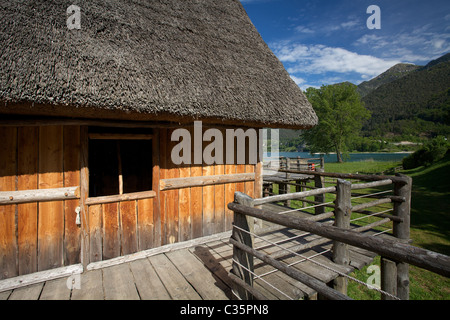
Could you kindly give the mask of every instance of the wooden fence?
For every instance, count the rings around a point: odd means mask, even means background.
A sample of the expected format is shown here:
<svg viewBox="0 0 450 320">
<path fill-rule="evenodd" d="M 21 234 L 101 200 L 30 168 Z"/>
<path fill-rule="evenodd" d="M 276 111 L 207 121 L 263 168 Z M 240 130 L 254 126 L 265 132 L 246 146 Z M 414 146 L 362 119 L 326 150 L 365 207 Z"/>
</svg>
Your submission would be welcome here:
<svg viewBox="0 0 450 320">
<path fill-rule="evenodd" d="M 381 294 L 382 299 L 409 299 L 409 264 L 417 266 L 448 277 L 450 276 L 450 257 L 410 245 L 410 203 L 412 179 L 404 175 L 390 176 L 377 176 L 313 172 L 316 181 L 328 177 L 337 178 L 335 185 L 299 192 L 276 195 L 255 199 L 239 192 L 235 193 L 235 201 L 227 206 L 234 212 L 234 227 L 230 241 L 233 245 L 233 268 L 230 276 L 236 284 L 235 293 L 240 299 L 264 299 L 263 295 L 252 286 L 255 275 L 253 271 L 253 261 L 255 257 L 315 290 L 320 295 L 329 299 L 350 299 L 347 295 L 348 275 L 340 273 L 330 286 L 282 262 L 279 258 L 291 254 L 295 254 L 305 249 L 332 241 L 332 259 L 335 264 L 349 265 L 349 246 L 365 249 L 381 256 L 381 286 L 378 290 Z M 256 235 L 254 218 L 277 225 L 314 234 L 323 237 L 309 243 L 293 246 L 288 249 L 284 248 L 270 255 L 254 249 L 253 240 Z M 278 212 L 261 208 L 261 206 L 280 201 L 301 199 L 312 202 L 312 206 Z M 387 223 L 392 224 L 391 235 L 384 231 L 377 233 L 384 235 L 376 236 L 362 232 L 381 226 Z M 363 226 L 355 226 L 355 221 L 362 218 L 351 219 L 353 211 L 364 217 L 373 217 L 373 221 Z M 314 208 L 315 215 L 298 217 L 294 213 L 303 211 Z M 391 204 L 392 208 L 374 212 L 367 210 L 387 204 Z M 374 188 L 384 187 L 383 191 L 373 192 Z M 334 201 L 325 201 L 326 197 L 334 196 Z M 369 193 L 358 193 L 363 189 L 369 189 Z M 332 207 L 333 211 L 325 212 L 325 207 Z M 314 202 L 305 198 L 315 196 Z M 303 173 L 299 169 L 295 173 Z"/>
</svg>

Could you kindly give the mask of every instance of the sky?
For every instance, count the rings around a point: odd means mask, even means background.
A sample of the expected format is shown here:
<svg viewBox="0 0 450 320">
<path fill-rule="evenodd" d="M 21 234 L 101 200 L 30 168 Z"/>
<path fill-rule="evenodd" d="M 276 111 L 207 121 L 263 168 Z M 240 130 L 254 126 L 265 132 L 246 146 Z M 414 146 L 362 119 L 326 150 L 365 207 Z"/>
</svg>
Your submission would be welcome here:
<svg viewBox="0 0 450 320">
<path fill-rule="evenodd" d="M 251 20 L 269 47 L 282 62 L 294 81 L 303 89 L 347 81 L 357 84 L 371 79 L 398 63 L 413 63 L 419 65 L 425 65 L 430 61 L 450 52 L 450 0 L 290 0 L 240 0 Z M 367 9 L 373 4 L 379 7 L 379 17 L 375 11 Z M 378 23 L 378 28 L 373 27 Z"/>
</svg>

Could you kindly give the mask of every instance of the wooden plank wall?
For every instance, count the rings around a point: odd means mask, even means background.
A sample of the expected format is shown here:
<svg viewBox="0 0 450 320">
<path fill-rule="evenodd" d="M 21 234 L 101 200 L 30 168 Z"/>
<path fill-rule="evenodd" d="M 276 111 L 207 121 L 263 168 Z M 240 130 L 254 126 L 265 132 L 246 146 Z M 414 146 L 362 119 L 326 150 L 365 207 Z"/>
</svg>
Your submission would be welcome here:
<svg viewBox="0 0 450 320">
<path fill-rule="evenodd" d="M 255 193 L 255 182 L 241 182 L 199 187 L 184 188 L 176 190 L 170 190 L 160 191 L 161 229 L 161 245 L 187 240 L 231 230 L 233 215 L 232 211 L 227 208 L 227 204 L 233 201 L 235 191 L 244 192 L 253 197 Z M 160 129 L 160 179 L 164 179 L 184 177 L 193 177 L 225 174 L 248 173 L 254 173 L 256 165 L 236 165 L 218 164 L 208 165 L 204 163 L 200 165 L 195 164 L 178 166 L 174 166 L 170 157 L 172 147 L 179 142 L 171 142 L 172 129 Z M 192 138 L 193 136 L 193 129 L 190 129 Z M 210 143 L 205 142 L 203 148 Z M 225 137 L 225 129 L 222 136 Z M 192 139 L 192 150 L 194 144 Z"/>
<path fill-rule="evenodd" d="M 234 200 L 234 191 L 242 191 L 254 197 L 255 182 L 233 183 L 159 191 L 159 179 L 191 177 L 255 172 L 255 165 L 194 165 L 175 166 L 170 159 L 171 150 L 176 143 L 170 140 L 173 129 L 155 130 L 153 142 L 153 190 L 157 193 L 155 198 L 87 205 L 83 208 L 87 215 L 85 230 L 88 234 L 85 247 L 87 263 L 104 260 L 176 242 L 184 241 L 230 230 L 233 215 L 226 205 Z M 81 228 L 75 224 L 76 218 L 75 208 L 80 205 L 80 199 L 0 206 L 0 279 L 2 279 L 81 262 Z M 89 141 L 82 139 L 81 126 L 43 126 L 39 127 L 0 127 L 2 142 L 0 150 L 0 191 L 40 189 L 81 186 L 80 173 L 82 150 Z"/>
<path fill-rule="evenodd" d="M 0 279 L 3 279 L 80 262 L 80 228 L 75 224 L 76 216 L 75 208 L 79 205 L 79 200 L 57 201 L 0 206 Z M 43 126 L 41 127 L 0 127 L 0 134 L 2 145 L 0 152 L 0 191 L 6 191 L 68 187 L 79 186 L 80 182 L 79 156 L 80 152 L 80 126 Z"/>
</svg>

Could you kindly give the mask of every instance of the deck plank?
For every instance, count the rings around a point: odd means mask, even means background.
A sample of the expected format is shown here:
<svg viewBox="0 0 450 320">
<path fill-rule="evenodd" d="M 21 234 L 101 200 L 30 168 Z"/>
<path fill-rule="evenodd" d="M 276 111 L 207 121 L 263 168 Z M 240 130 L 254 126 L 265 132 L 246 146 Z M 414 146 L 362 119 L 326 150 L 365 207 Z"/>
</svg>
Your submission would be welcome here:
<svg viewBox="0 0 450 320">
<path fill-rule="evenodd" d="M 134 283 L 134 279 L 132 274 L 128 263 L 123 263 L 125 264 L 121 264 L 103 269 L 103 282 L 105 297 L 106 300 L 139 300 L 140 298 Z"/>
<path fill-rule="evenodd" d="M 80 275 L 80 288 L 78 289 L 76 288 L 72 289 L 72 293 L 71 300 L 102 300 L 105 298 L 103 290 L 103 281 L 102 270 L 92 270 L 84 273 Z"/>
<path fill-rule="evenodd" d="M 172 263 L 165 254 L 160 254 L 148 258 L 158 275 L 173 300 L 201 300 L 200 296 Z"/>
<path fill-rule="evenodd" d="M 60 278 L 55 280 L 47 281 L 45 284 L 39 299 L 42 300 L 69 300 L 71 295 L 71 291 L 72 290 L 67 287 L 67 282 L 68 278 Z"/>
<path fill-rule="evenodd" d="M 8 299 L 12 292 L 12 290 L 7 290 L 9 291 L 0 292 L 0 301 L 8 300 Z"/>
<path fill-rule="evenodd" d="M 44 283 L 40 283 L 16 289 L 15 289 L 9 297 L 9 300 L 38 300 L 42 290 Z"/>
<path fill-rule="evenodd" d="M 167 257 L 174 263 L 185 278 L 196 290 L 204 300 L 228 300 L 231 294 L 229 289 L 218 277 L 214 277 L 212 273 L 208 272 L 204 264 L 193 255 L 186 249 L 182 250 L 179 250 L 167 253 Z"/>
<path fill-rule="evenodd" d="M 151 264 L 147 259 L 140 259 L 130 263 L 131 270 L 133 274 L 135 281 L 136 286 L 139 292 L 139 294 L 142 300 L 165 300 L 170 299 L 170 296 L 157 274 L 155 270 Z"/>
</svg>

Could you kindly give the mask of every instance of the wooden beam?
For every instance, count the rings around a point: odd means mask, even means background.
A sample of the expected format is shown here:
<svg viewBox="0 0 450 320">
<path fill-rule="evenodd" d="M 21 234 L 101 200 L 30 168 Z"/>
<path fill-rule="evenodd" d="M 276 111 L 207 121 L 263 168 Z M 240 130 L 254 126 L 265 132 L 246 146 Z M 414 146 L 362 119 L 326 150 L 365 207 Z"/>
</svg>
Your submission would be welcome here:
<svg viewBox="0 0 450 320">
<path fill-rule="evenodd" d="M 352 211 L 358 211 L 371 207 L 377 206 L 381 204 L 387 203 L 391 203 L 393 201 L 389 198 L 384 198 L 376 200 L 367 203 L 363 203 L 352 207 Z"/>
<path fill-rule="evenodd" d="M 7 279 L 0 281 L 0 292 L 15 289 L 26 286 L 42 282 L 70 276 L 76 274 L 81 274 L 83 271 L 83 266 L 80 264 L 76 264 L 70 266 L 62 267 L 33 273 L 12 278 Z"/>
<path fill-rule="evenodd" d="M 42 189 L 27 190 L 19 191 L 8 191 L 0 192 L 0 204 L 3 205 L 35 202 L 56 201 L 61 200 L 80 199 L 80 187 L 66 187 L 64 188 Z"/>
<path fill-rule="evenodd" d="M 114 133 L 89 133 L 89 139 L 94 140 L 149 140 L 153 139 L 154 135 L 152 134 L 134 134 Z"/>
<path fill-rule="evenodd" d="M 155 191 L 143 191 L 145 192 L 128 193 L 120 195 L 105 196 L 97 197 L 90 198 L 86 199 L 85 204 L 88 205 L 102 204 L 109 203 L 125 201 L 134 200 L 153 198 L 157 196 Z"/>
<path fill-rule="evenodd" d="M 411 264 L 434 272 L 444 276 L 450 276 L 450 257 L 428 250 L 402 243 L 399 241 L 395 241 L 358 233 L 351 230 L 345 230 L 332 226 L 328 226 L 323 223 L 314 222 L 304 219 L 288 215 L 278 215 L 266 210 L 260 210 L 235 203 L 230 203 L 228 206 L 230 210 L 258 218 L 288 227 L 316 234 L 320 236 L 339 241 L 374 252 L 387 258 Z"/>
<path fill-rule="evenodd" d="M 334 192 L 336 191 L 336 187 L 325 187 L 327 188 L 314 189 L 314 190 L 285 194 L 278 195 L 266 197 L 264 198 L 254 199 L 254 205 L 257 206 L 267 203 L 289 200 L 297 199 L 321 194 Z"/>
<path fill-rule="evenodd" d="M 243 173 L 239 174 L 219 175 L 212 175 L 196 177 L 183 178 L 161 179 L 160 182 L 160 191 L 167 190 L 178 189 L 182 188 L 202 186 L 208 186 L 212 185 L 239 182 L 251 181 L 255 180 L 255 173 Z"/>
</svg>

